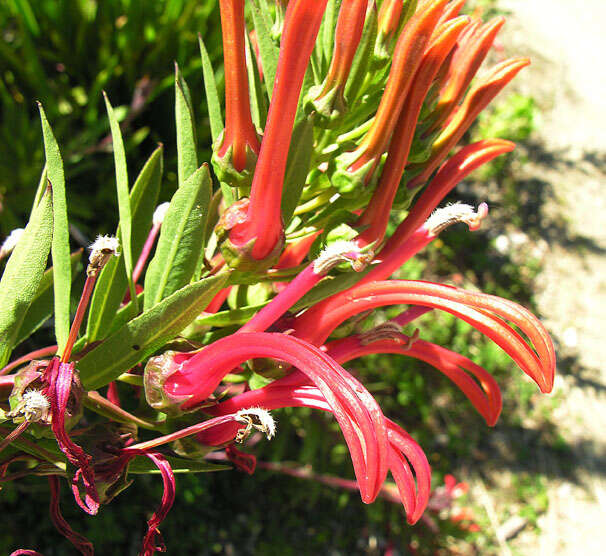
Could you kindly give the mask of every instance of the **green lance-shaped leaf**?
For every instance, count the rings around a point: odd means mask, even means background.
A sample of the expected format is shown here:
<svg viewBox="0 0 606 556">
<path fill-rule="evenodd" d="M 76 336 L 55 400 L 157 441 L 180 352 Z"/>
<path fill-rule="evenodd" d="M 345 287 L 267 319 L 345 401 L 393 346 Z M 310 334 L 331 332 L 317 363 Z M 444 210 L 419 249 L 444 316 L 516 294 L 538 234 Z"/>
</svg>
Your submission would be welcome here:
<svg viewBox="0 0 606 556">
<path fill-rule="evenodd" d="M 275 77 L 276 73 L 279 54 L 279 50 L 271 36 L 271 29 L 259 6 L 258 2 L 254 0 L 251 4 L 251 8 L 255 30 L 256 32 L 263 69 L 264 79 L 267 86 L 268 94 L 270 100 L 273 90 Z"/>
<path fill-rule="evenodd" d="M 135 287 L 132 276 L 133 272 L 133 263 L 131 237 L 132 227 L 132 219 L 129 195 L 128 175 L 125 151 L 121 132 L 119 124 L 105 91 L 103 94 L 108 115 L 112 138 L 114 157 L 118 204 L 120 223 L 120 232 L 121 246 L 124 257 L 125 268 L 131 299 L 136 299 Z"/>
<path fill-rule="evenodd" d="M 248 35 L 245 35 L 246 43 L 247 47 L 246 52 L 246 59 L 251 111 L 251 116 L 254 124 L 258 129 L 264 129 L 268 110 L 266 95 L 263 92 L 262 84 L 256 56 Z"/>
<path fill-rule="evenodd" d="M 313 127 L 314 121 L 313 115 L 306 118 L 302 118 L 295 124 L 288 156 L 284 182 L 284 187 L 281 204 L 282 216 L 285 225 L 288 225 L 299 202 L 306 180 L 313 151 L 314 139 L 314 131 Z"/>
<path fill-rule="evenodd" d="M 38 205 L 44 193 L 45 193 L 48 182 L 48 177 L 46 163 L 42 170 L 34 199 L 31 211 Z"/>
<path fill-rule="evenodd" d="M 154 258 L 151 262 L 146 273 L 144 289 L 145 293 L 144 306 L 146 311 L 190 282 L 196 270 L 196 265 L 203 247 L 203 238 L 211 192 L 211 179 L 208 167 L 205 163 L 177 191 L 171 201 L 164 219 Z"/>
<path fill-rule="evenodd" d="M 222 131 L 224 127 L 222 116 L 220 99 L 219 98 L 216 82 L 210 58 L 201 36 L 199 36 L 199 46 L 201 55 L 204 83 L 208 109 L 212 140 L 214 143 Z"/>
<path fill-rule="evenodd" d="M 52 241 L 53 225 L 52 202 L 52 191 L 50 184 L 40 203 L 35 208 L 26 227 L 6 265 L 0 284 L 0 367 L 4 366 L 8 360 L 18 333 L 19 329 L 37 291 L 45 269 Z"/>
<path fill-rule="evenodd" d="M 322 67 L 324 72 L 327 71 L 332 58 L 335 34 L 335 29 L 339 10 L 341 2 L 340 0 L 329 0 L 325 11 L 325 15 L 323 19 L 322 25 L 319 31 L 319 35 L 320 39 L 317 44 L 322 50 Z"/>
<path fill-rule="evenodd" d="M 54 269 L 50 268 L 44 272 L 36 293 L 19 329 L 16 339 L 15 345 L 19 344 L 41 327 L 51 316 L 53 312 L 54 294 L 53 290 L 54 276 Z M 82 249 L 71 254 L 70 258 L 71 272 L 71 280 L 73 281 L 81 268 L 80 263 L 82 256 Z"/>
<path fill-rule="evenodd" d="M 127 289 L 127 281 L 124 262 L 124 252 L 118 257 L 112 257 L 100 274 L 91 300 L 86 332 L 89 343 L 106 337 L 112 321 L 115 317 Z M 150 228 L 160 189 L 163 169 L 163 147 L 159 146 L 151 155 L 138 176 L 130 194 L 130 205 L 132 213 L 132 239 L 133 255 L 138 257 L 146 239 Z"/>
<path fill-rule="evenodd" d="M 215 464 L 202 460 L 200 461 L 171 456 L 165 456 L 171 467 L 173 473 L 190 473 L 211 472 L 231 469 L 230 465 Z M 128 469 L 128 473 L 133 474 L 159 474 L 159 470 L 151 460 L 144 456 L 137 456 L 130 463 Z"/>
<path fill-rule="evenodd" d="M 42 127 L 46 162 L 45 167 L 48 180 L 52 183 L 53 228 L 52 249 L 54 302 L 55 332 L 59 353 L 61 353 L 67 341 L 70 325 L 70 307 L 71 273 L 68 220 L 63 162 L 58 145 L 42 105 L 38 103 Z"/>
<path fill-rule="evenodd" d="M 115 379 L 121 374 L 147 358 L 176 336 L 206 308 L 211 300 L 227 281 L 227 273 L 217 276 L 207 278 L 186 286 L 127 323 L 98 346 L 86 354 L 77 365 L 84 387 L 88 390 L 95 390 Z"/>
<path fill-rule="evenodd" d="M 190 91 L 181 73 L 177 64 L 175 62 L 175 109 L 176 125 L 177 147 L 178 177 L 179 188 L 183 185 L 189 176 L 193 174 L 198 167 L 197 154 L 196 155 L 197 145 L 195 130 L 195 121 Z"/>
<path fill-rule="evenodd" d="M 360 42 L 356 51 L 345 89 L 345 96 L 350 106 L 360 95 L 360 84 L 364 82 L 373 53 L 378 30 L 378 24 L 377 11 L 374 5 L 371 5 L 367 11 L 366 18 Z"/>
</svg>

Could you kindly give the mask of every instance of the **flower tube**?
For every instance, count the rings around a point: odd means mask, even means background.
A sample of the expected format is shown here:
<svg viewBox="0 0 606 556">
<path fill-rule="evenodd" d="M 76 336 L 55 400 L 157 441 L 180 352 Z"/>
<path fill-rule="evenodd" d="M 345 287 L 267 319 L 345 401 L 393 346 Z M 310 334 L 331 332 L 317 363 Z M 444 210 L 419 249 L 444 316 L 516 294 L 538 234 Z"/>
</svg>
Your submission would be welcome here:
<svg viewBox="0 0 606 556">
<path fill-rule="evenodd" d="M 319 0 L 312 2 L 305 0 L 291 0 L 288 5 L 282 38 L 274 87 L 260 152 L 252 182 L 250 200 L 245 220 L 232 228 L 222 248 L 225 256 L 235 265 L 244 265 L 277 257 L 282 248 L 283 228 L 281 216 L 281 203 L 283 182 L 294 121 L 304 76 L 326 6 L 327 0 Z"/>
<path fill-rule="evenodd" d="M 386 231 L 392 207 L 408 157 L 421 107 L 438 69 L 452 48 L 459 34 L 467 24 L 468 19 L 463 17 L 446 22 L 437 32 L 437 37 L 432 41 L 423 57 L 397 122 L 389 148 L 387 158 L 378 184 L 369 203 L 357 222 L 357 226 L 366 228 L 357 240 L 363 244 L 381 242 Z"/>
<path fill-rule="evenodd" d="M 534 380 L 543 392 L 551 392 L 555 368 L 555 352 L 549 334 L 537 318 L 524 308 L 512 302 L 490 295 L 466 291 L 458 288 L 426 282 L 398 280 L 362 284 L 331 298 L 329 303 L 324 306 L 322 312 L 306 312 L 296 319 L 294 326 L 296 335 L 314 344 L 321 345 L 333 330 L 348 318 L 364 311 L 386 305 L 403 304 L 423 305 L 444 310 L 466 321 L 495 342 L 514 360 L 523 371 Z M 510 320 L 524 332 L 534 346 L 534 350 L 518 333 L 505 323 L 503 319 Z"/>
<path fill-rule="evenodd" d="M 184 363 L 165 380 L 164 389 L 168 397 L 189 398 L 180 406 L 184 409 L 190 409 L 207 399 L 227 373 L 242 362 L 259 357 L 269 357 L 288 363 L 302 371 L 316 386 L 329 404 L 342 430 L 351 454 L 355 472 L 360 485 L 363 500 L 367 503 L 375 499 L 387 471 L 386 454 L 387 445 L 384 418 L 380 409 L 366 389 L 330 358 L 317 348 L 301 340 L 281 334 L 261 333 L 247 333 L 223 338 L 208 346 Z M 352 415 L 357 426 L 353 427 L 348 415 Z"/>
<path fill-rule="evenodd" d="M 427 504 L 430 489 L 431 473 L 425 454 L 415 441 L 400 426 L 385 418 L 388 437 L 387 465 L 399 486 L 401 497 L 407 516 L 408 523 L 413 524 L 419 519 Z M 269 409 L 276 409 L 286 407 L 307 407 L 332 412 L 339 418 L 319 388 L 312 386 L 300 385 L 307 382 L 308 378 L 299 371 L 292 375 L 276 381 L 262 388 L 244 393 L 206 409 L 206 411 L 214 415 L 224 415 L 253 404 Z M 220 445 L 221 436 L 203 434 L 196 438 L 201 442 L 208 445 Z M 349 419 L 353 427 L 357 426 L 352 414 L 346 412 L 345 417 Z M 365 502 L 363 486 L 358 477 L 358 486 Z M 227 430 L 223 432 L 226 439 L 233 435 L 233 430 Z M 411 465 L 415 472 L 417 486 L 415 488 L 415 479 L 410 469 Z M 377 494 L 381 491 L 383 480 L 378 485 Z"/>
<path fill-rule="evenodd" d="M 452 58 L 450 65 L 452 69 L 445 84 L 441 89 L 435 111 L 431 119 L 436 119 L 427 133 L 439 128 L 459 103 L 472 80 L 488 53 L 498 33 L 505 22 L 503 16 L 490 21 L 483 26 L 472 26 L 472 30 L 467 34 Z"/>
<path fill-rule="evenodd" d="M 529 65 L 531 61 L 527 58 L 513 58 L 498 64 L 479 79 L 477 83 L 472 87 L 448 124 L 434 142 L 429 160 L 422 165 L 414 165 L 410 167 L 411 172 L 420 171 L 407 185 L 411 190 L 426 182 L 429 177 L 448 153 L 456 144 L 473 122 L 478 115 L 521 69 Z"/>
<path fill-rule="evenodd" d="M 361 38 L 368 4 L 368 0 L 344 0 L 340 7 L 335 33 L 335 42 L 333 54 L 328 73 L 323 83 L 309 90 L 309 97 L 315 110 L 324 117 L 330 120 L 334 120 L 343 114 L 346 108 L 344 93 L 345 87 L 356 51 Z"/>
<path fill-rule="evenodd" d="M 249 185 L 260 148 L 259 140 L 252 119 L 249 98 L 248 78 L 247 74 L 244 11 L 244 0 L 220 0 L 220 6 L 223 40 L 225 75 L 225 90 L 226 122 L 224 131 L 217 140 L 213 156 L 213 165 L 220 179 L 232 185 L 244 186 Z"/>
<path fill-rule="evenodd" d="M 336 162 L 336 170 L 332 180 L 333 185 L 343 194 L 354 191 L 369 184 L 383 154 L 388 146 L 415 73 L 421 62 L 424 51 L 447 0 L 433 0 L 429 5 L 416 13 L 404 28 L 396 46 L 388 81 L 377 111 L 370 128 L 356 149 L 338 156 Z"/>
</svg>

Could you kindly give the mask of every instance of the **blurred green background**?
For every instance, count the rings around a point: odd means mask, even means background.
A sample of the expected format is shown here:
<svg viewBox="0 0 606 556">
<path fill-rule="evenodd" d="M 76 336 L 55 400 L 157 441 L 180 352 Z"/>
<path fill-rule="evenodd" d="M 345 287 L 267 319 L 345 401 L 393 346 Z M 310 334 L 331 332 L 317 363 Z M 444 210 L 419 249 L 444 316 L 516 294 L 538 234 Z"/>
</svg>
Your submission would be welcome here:
<svg viewBox="0 0 606 556">
<path fill-rule="evenodd" d="M 164 198 L 168 198 L 176 180 L 173 75 L 173 62 L 178 61 L 192 91 L 202 160 L 208 160 L 210 139 L 203 92 L 197 33 L 202 34 L 220 79 L 221 54 L 218 9 L 216 1 L 158 0 L 6 0 L 0 4 L 0 230 L 2 236 L 25 222 L 44 161 L 36 100 L 42 101 L 62 149 L 66 165 L 70 220 L 86 238 L 115 229 L 117 220 L 113 163 L 107 139 L 108 126 L 100 92 L 106 90 L 122 121 L 131 175 L 138 171 L 158 141 L 166 146 Z M 382 500 L 366 507 L 356 494 L 258 469 L 253 478 L 235 471 L 177 477 L 177 500 L 162 528 L 170 554 L 381 554 L 392 545 L 400 554 L 491 553 L 498 546 L 484 509 L 463 498 L 459 505 L 470 505 L 480 531 L 463 530 L 446 515 L 431 514 L 433 525 L 406 526 L 401 507 Z M 497 347 L 483 339 L 469 325 L 434 311 L 417 321 L 423 337 L 469 356 L 495 374 L 504 390 L 504 410 L 496 431 L 490 431 L 461 394 L 433 369 L 401 356 L 377 357 L 355 362 L 355 367 L 388 416 L 402 424 L 425 449 L 434 472 L 434 487 L 442 484 L 445 473 L 466 476 L 477 472 L 489 484 L 491 473 L 504 465 L 517 470 L 516 483 L 503 494 L 528 517 L 531 528 L 546 505 L 543 480 L 533 471 L 529 446 L 539 444 L 550 449 L 566 451 L 548 415 L 554 400 L 535 404 L 538 392 Z M 532 282 L 540 268 L 538 260 L 526 256 L 524 265 L 498 247 L 499 230 L 510 222 L 519 225 L 525 199 L 514 186 L 514 173 L 525 154 L 507 156 L 477 173 L 452 197 L 474 203 L 488 198 L 491 206 L 491 227 L 472 234 L 462 228 L 451 229 L 400 272 L 411 279 L 433 279 L 504 296 L 532 307 Z M 348 453 L 336 424 L 325 415 L 305 410 L 287 410 L 277 413 L 279 435 L 270 443 L 261 442 L 253 449 L 260 459 L 313 465 L 314 472 L 352 478 Z M 135 554 L 146 522 L 162 493 L 159 476 L 145 476 L 92 519 L 80 513 L 64 488 L 62 509 L 74 528 L 90 537 L 99 553 Z M 0 545 L 8 551 L 20 547 L 34 548 L 48 555 L 70 553 L 71 546 L 55 531 L 47 516 L 48 490 L 45 480 L 26 479 L 3 487 L 4 526 L 0 535 Z M 483 115 L 466 140 L 499 137 L 524 142 L 539 123 L 533 98 L 508 91 Z M 495 456 L 494 433 L 506 432 L 516 441 L 509 461 Z M 522 423 L 530 417 L 537 423 L 529 436 Z M 493 2 L 480 2 L 488 10 L 494 10 Z"/>
</svg>

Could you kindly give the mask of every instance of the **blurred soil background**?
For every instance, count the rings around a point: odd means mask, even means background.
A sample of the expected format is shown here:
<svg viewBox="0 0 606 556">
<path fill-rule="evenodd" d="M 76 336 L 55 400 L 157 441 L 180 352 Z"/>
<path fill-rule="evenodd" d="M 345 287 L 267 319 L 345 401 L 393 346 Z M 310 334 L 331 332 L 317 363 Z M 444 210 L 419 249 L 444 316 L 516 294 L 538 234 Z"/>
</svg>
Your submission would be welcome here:
<svg viewBox="0 0 606 556">
<path fill-rule="evenodd" d="M 435 280 L 506 297 L 526 305 L 543 318 L 557 342 L 559 362 L 554 394 L 544 397 L 501 351 L 465 324 L 435 311 L 419 319 L 423 337 L 469 356 L 495 375 L 503 389 L 504 407 L 499 424 L 490 430 L 449 382 L 425 366 L 404 357 L 377 357 L 354 365 L 387 414 L 402 424 L 424 447 L 434 471 L 433 488 L 442 485 L 447 472 L 470 485 L 469 493 L 456 501 L 455 507 L 427 513 L 429 518 L 412 528 L 405 524 L 400 506 L 381 500 L 366 507 L 357 494 L 259 469 L 252 478 L 239 472 L 177 476 L 177 500 L 162 529 L 171 554 L 363 554 L 474 555 L 599 554 L 606 544 L 606 344 L 603 340 L 606 287 L 606 194 L 606 75 L 604 69 L 606 5 L 603 0 L 587 0 L 580 5 L 562 0 L 468 0 L 469 12 L 480 5 L 485 18 L 504 14 L 508 18 L 489 63 L 514 55 L 530 55 L 533 62 L 497 98 L 466 139 L 502 137 L 519 143 L 514 153 L 477 172 L 451 195 L 449 201 L 488 202 L 491 211 L 485 226 L 473 235 L 461 226 L 449 230 L 400 271 L 403 278 Z M 220 82 L 222 71 L 217 2 L 213 0 L 103 0 L 10 0 L 0 3 L 0 229 L 2 237 L 26 220 L 43 162 L 42 144 L 35 99 L 41 99 L 61 145 L 66 165 L 73 248 L 100 233 L 111 233 L 117 223 L 112 159 L 100 90 L 105 88 L 122 119 L 130 174 L 134 176 L 158 141 L 165 143 L 165 176 L 161 200 L 169 199 L 176 182 L 172 61 L 177 59 L 191 89 L 198 125 L 200 160 L 209 160 L 209 136 L 196 34 L 201 31 Z M 306 409 L 278 412 L 279 434 L 274 441 L 249 448 L 263 461 L 296 463 L 320 473 L 351 478 L 351 465 L 339 430 L 330 419 Z M 145 522 L 162 493 L 157 476 L 144 476 L 93 519 L 84 517 L 64 492 L 62 510 L 73 527 L 94 540 L 99 554 L 136 553 Z M 0 496 L 6 526 L 0 532 L 0 548 L 32 547 L 47 555 L 71 553 L 68 543 L 54 531 L 47 515 L 47 482 L 35 477 L 4 486 Z M 48 328 L 19 353 L 49 344 Z"/>
<path fill-rule="evenodd" d="M 508 55 L 530 55 L 533 64 L 518 76 L 514 84 L 520 94 L 532 96 L 539 108 L 541 123 L 521 147 L 528 159 L 515 170 L 518 193 L 526 197 L 518 231 L 501 240 L 503 249 L 535 250 L 540 256 L 541 270 L 535 280 L 535 302 L 539 313 L 557 341 L 559 361 L 554 393 L 558 403 L 552 416 L 566 450 L 555 451 L 542 447 L 532 453 L 529 463 L 546 481 L 547 510 L 536 521 L 537 529 L 506 542 L 525 521 L 515 518 L 505 523 L 499 519 L 501 506 L 496 492 L 476 484 L 472 490 L 479 495 L 492 518 L 501 553 L 577 555 L 602 553 L 606 542 L 606 346 L 604 339 L 606 331 L 606 157 L 606 37 L 601 26 L 606 17 L 606 4 L 601 0 L 589 0 L 580 4 L 556 0 L 499 0 L 496 5 L 507 15 L 507 24 L 499 37 Z M 512 481 L 510 473 L 499 474 L 495 481 L 506 484 Z"/>
</svg>

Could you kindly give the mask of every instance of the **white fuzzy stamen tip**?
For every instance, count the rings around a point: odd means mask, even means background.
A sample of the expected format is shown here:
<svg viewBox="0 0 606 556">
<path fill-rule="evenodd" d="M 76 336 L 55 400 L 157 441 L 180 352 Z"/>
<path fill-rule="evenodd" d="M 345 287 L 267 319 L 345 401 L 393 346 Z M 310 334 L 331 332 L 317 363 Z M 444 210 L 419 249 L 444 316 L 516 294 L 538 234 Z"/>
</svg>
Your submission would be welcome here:
<svg viewBox="0 0 606 556">
<path fill-rule="evenodd" d="M 120 253 L 119 249 L 120 247 L 119 238 L 112 236 L 103 236 L 99 235 L 90 247 L 91 253 L 89 257 L 89 264 L 87 270 L 87 274 L 90 276 L 99 272 L 112 256 L 118 256 Z"/>
<path fill-rule="evenodd" d="M 480 228 L 482 220 L 488 215 L 488 207 L 486 203 L 481 203 L 476 212 L 472 206 L 462 203 L 457 202 L 435 210 L 425 223 L 425 227 L 431 235 L 437 235 L 450 226 L 460 222 L 467 224 L 470 230 L 474 231 Z"/>
<path fill-rule="evenodd" d="M 116 256 L 119 255 L 119 251 L 120 245 L 119 240 L 117 237 L 106 235 L 104 236 L 98 235 L 96 239 L 90 247 L 91 253 L 90 257 L 91 263 L 95 252 L 102 253 L 106 255 L 112 255 Z"/>
<path fill-rule="evenodd" d="M 276 432 L 276 423 L 270 412 L 262 408 L 256 407 L 246 409 L 236 412 L 236 420 L 246 425 L 245 429 L 240 429 L 236 437 L 236 442 L 242 442 L 250 433 L 254 429 L 255 429 L 265 434 L 268 440 L 274 437 Z"/>
<path fill-rule="evenodd" d="M 50 402 L 46 396 L 41 391 L 33 389 L 30 389 L 25 392 L 22 397 L 23 406 L 21 410 L 24 415 L 26 420 L 30 422 L 37 422 L 46 417 L 50 408 Z"/>
<path fill-rule="evenodd" d="M 372 259 L 374 255 L 371 250 L 362 251 L 354 242 L 345 240 L 339 240 L 326 246 L 314 262 L 314 272 L 317 274 L 326 274 L 333 268 L 342 262 L 349 261 L 356 272 L 361 272 Z"/>
<path fill-rule="evenodd" d="M 157 207 L 153 215 L 153 226 L 161 225 L 164 219 L 170 203 L 166 202 L 157 206 Z"/>
<path fill-rule="evenodd" d="M 2 244 L 0 248 L 0 260 L 5 257 L 11 254 L 22 235 L 25 230 L 22 228 L 17 228 L 12 231 L 6 238 Z"/>
</svg>

